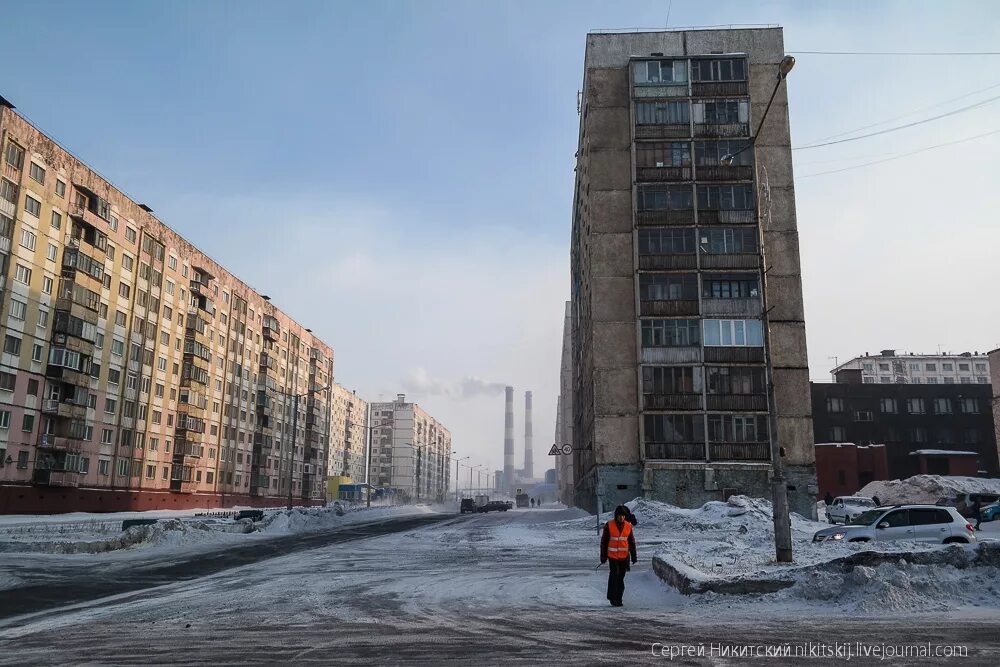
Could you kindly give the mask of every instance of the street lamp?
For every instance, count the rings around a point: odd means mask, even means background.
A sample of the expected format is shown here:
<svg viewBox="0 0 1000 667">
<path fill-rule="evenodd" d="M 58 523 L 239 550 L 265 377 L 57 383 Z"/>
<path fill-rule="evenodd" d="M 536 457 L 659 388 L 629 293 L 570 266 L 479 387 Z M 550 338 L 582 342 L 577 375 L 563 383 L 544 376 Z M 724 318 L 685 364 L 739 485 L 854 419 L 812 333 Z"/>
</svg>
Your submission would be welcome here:
<svg viewBox="0 0 1000 667">
<path fill-rule="evenodd" d="M 759 274 L 762 312 L 762 328 L 765 356 L 768 414 L 769 448 L 772 465 L 772 507 L 776 558 L 777 562 L 793 562 L 787 490 L 782 461 L 782 449 L 779 445 L 770 337 L 770 324 L 768 312 L 766 280 L 767 276 L 763 232 L 764 225 L 760 211 L 760 197 L 757 197 Z M 747 145 L 734 153 L 724 156 L 721 160 L 723 165 L 732 165 L 736 156 L 754 146 L 778 89 L 796 63 L 794 57 L 787 55 L 779 63 L 776 83 L 756 131 Z M 770 198 L 769 183 L 763 188 L 767 202 L 766 217 L 770 223 Z M 758 161 L 754 160 L 755 172 L 758 167 Z M 758 174 L 757 183 L 761 180 Z M 766 167 L 764 173 L 766 182 Z"/>
<path fill-rule="evenodd" d="M 456 502 L 459 502 L 459 463 L 472 457 L 466 456 L 455 460 L 456 468 L 455 484 Z"/>
<path fill-rule="evenodd" d="M 293 494 L 292 490 L 294 459 L 294 452 L 296 444 L 298 413 L 298 402 L 300 398 L 305 398 L 319 392 L 331 390 L 332 385 L 328 385 L 323 387 L 311 389 L 301 394 L 289 394 L 276 389 L 272 389 L 273 392 L 292 399 L 293 420 L 292 423 L 292 435 L 289 454 L 288 487 L 288 491 L 287 510 L 293 509 Z"/>
<path fill-rule="evenodd" d="M 370 509 L 371 503 L 371 483 L 370 474 L 371 452 L 371 431 L 388 426 L 392 426 L 394 422 L 383 422 L 379 424 L 371 425 L 367 426 L 353 423 L 348 421 L 346 426 L 362 428 L 369 432 L 368 437 L 368 443 L 366 455 L 365 477 L 365 481 L 368 486 L 366 490 L 366 504 Z M 392 463 L 392 451 L 390 448 L 390 471 Z M 390 478 L 390 487 L 391 485 L 391 476 Z"/>
</svg>

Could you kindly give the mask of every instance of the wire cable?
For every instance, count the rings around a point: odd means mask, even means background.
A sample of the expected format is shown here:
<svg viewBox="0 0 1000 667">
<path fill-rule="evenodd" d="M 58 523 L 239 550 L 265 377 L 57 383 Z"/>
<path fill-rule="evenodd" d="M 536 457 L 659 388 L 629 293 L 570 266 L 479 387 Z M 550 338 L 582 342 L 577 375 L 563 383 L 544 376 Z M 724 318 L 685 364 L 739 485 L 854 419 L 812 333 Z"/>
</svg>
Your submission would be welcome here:
<svg viewBox="0 0 1000 667">
<path fill-rule="evenodd" d="M 925 147 L 906 153 L 889 157 L 882 159 L 848 167 L 809 174 L 797 177 L 797 180 L 819 176 L 838 173 L 866 167 L 910 156 L 936 149 L 966 142 L 997 134 L 1000 134 L 1000 129 L 961 139 L 943 143 Z"/>
<path fill-rule="evenodd" d="M 789 54 L 794 55 L 800 54 L 805 55 L 836 55 L 859 56 L 927 56 L 931 57 L 950 56 L 1000 56 L 1000 52 L 895 52 L 891 51 L 875 52 L 828 51 L 788 51 Z"/>
<path fill-rule="evenodd" d="M 791 148 L 793 151 L 810 149 L 850 142 L 881 135 L 920 125 L 968 111 L 991 103 L 1000 100 L 1000 96 L 996 96 L 970 105 L 928 118 L 870 133 L 848 138 L 805 145 Z"/>
</svg>

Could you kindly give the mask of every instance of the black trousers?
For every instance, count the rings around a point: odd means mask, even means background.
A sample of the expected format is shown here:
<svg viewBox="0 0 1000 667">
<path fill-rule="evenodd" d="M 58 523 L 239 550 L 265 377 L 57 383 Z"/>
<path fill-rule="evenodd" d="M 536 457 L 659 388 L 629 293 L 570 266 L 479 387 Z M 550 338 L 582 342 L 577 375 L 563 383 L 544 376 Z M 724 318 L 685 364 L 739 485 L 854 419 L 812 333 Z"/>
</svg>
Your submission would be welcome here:
<svg viewBox="0 0 1000 667">
<path fill-rule="evenodd" d="M 625 588 L 624 579 L 626 574 L 629 570 L 629 563 L 627 559 L 608 559 L 609 569 L 609 573 L 607 595 L 607 599 L 612 602 L 617 604 L 621 604 Z"/>
</svg>

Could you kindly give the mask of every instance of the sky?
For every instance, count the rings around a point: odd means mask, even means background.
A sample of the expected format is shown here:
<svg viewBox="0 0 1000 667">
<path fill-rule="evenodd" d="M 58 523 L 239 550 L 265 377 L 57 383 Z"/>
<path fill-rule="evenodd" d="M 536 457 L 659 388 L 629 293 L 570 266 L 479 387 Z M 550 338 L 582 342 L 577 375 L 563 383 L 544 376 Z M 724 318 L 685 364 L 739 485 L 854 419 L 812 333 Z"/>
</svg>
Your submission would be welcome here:
<svg viewBox="0 0 1000 667">
<path fill-rule="evenodd" d="M 502 466 L 504 384 L 515 386 L 515 436 L 519 462 L 523 439 L 523 391 L 534 391 L 535 474 L 554 465 L 546 455 L 554 436 L 564 304 L 569 297 L 569 238 L 578 119 L 576 108 L 587 30 L 778 23 L 797 62 L 788 83 L 793 148 L 874 131 L 935 116 L 1000 95 L 1000 56 L 809 55 L 808 51 L 995 52 L 1000 41 L 1000 2 L 848 1 L 797 2 L 564 0 L 493 2 L 434 1 L 136 2 L 10 1 L 4 3 L 0 35 L 0 91 L 30 120 L 98 171 L 335 348 L 337 381 L 372 401 L 405 393 L 451 428 L 456 455 L 491 470 Z M 989 289 L 997 283 L 999 135 L 1000 108 L 999 100 L 945 118 L 862 140 L 793 151 L 811 377 L 825 381 L 835 361 L 886 348 L 917 352 L 982 351 L 1000 347 L 1000 315 Z M 970 138 L 974 139 L 918 153 L 923 148 Z"/>
</svg>

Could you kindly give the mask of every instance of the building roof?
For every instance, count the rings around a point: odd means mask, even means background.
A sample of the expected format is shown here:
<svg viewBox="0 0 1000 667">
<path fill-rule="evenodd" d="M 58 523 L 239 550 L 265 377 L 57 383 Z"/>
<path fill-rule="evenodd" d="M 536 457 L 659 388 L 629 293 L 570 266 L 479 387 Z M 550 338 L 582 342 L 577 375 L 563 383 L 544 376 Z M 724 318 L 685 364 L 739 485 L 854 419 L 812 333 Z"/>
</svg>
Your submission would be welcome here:
<svg viewBox="0 0 1000 667">
<path fill-rule="evenodd" d="M 978 452 L 949 450 L 933 449 L 921 449 L 909 453 L 910 455 L 943 456 L 979 456 Z"/>
</svg>

